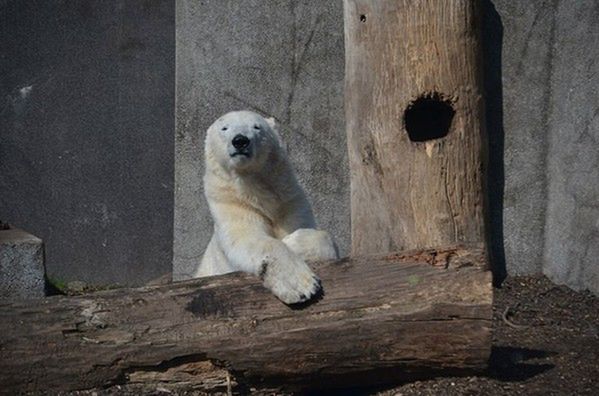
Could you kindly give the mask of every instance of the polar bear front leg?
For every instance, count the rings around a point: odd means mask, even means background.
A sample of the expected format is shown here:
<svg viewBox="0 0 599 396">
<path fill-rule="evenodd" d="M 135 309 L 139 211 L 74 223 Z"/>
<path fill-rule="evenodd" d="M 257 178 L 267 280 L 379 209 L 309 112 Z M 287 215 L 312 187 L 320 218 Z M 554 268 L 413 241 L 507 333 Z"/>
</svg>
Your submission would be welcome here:
<svg viewBox="0 0 599 396">
<path fill-rule="evenodd" d="M 291 250 L 303 259 L 307 261 L 330 260 L 338 259 L 339 257 L 337 246 L 332 237 L 327 231 L 304 228 L 300 228 L 283 238 L 282 242 L 286 244 Z"/>
<path fill-rule="evenodd" d="M 269 235 L 268 226 L 259 215 L 229 206 L 215 216 L 216 222 L 215 230 L 221 247 L 230 264 L 234 269 L 254 274 L 261 278 L 265 287 L 272 291 L 280 300 L 287 304 L 301 303 L 309 300 L 321 291 L 320 280 L 303 260 L 281 241 Z"/>
</svg>

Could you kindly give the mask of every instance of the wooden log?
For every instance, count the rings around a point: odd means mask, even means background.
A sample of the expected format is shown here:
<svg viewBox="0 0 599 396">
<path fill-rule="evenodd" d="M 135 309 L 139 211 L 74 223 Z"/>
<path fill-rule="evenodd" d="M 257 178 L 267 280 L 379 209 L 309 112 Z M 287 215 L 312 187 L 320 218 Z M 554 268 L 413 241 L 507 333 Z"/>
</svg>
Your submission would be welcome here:
<svg viewBox="0 0 599 396">
<path fill-rule="evenodd" d="M 351 178 L 352 256 L 460 243 L 485 242 L 484 198 L 485 139 L 481 70 L 480 1 L 474 0 L 344 0 L 346 56 L 346 120 Z"/>
<path fill-rule="evenodd" d="M 325 293 L 321 300 L 308 306 L 289 308 L 262 287 L 259 279 L 239 273 L 172 284 L 132 289 L 120 289 L 73 297 L 56 296 L 38 300 L 0 302 L 0 384 L 3 392 L 48 392 L 95 388 L 115 384 L 146 383 L 183 384 L 187 390 L 224 391 L 229 383 L 285 384 L 289 387 L 353 386 L 402 379 L 425 372 L 429 375 L 437 370 L 470 371 L 484 368 L 490 352 L 492 303 L 490 279 L 483 248 L 452 248 L 348 259 L 314 265 L 322 280 Z"/>
</svg>

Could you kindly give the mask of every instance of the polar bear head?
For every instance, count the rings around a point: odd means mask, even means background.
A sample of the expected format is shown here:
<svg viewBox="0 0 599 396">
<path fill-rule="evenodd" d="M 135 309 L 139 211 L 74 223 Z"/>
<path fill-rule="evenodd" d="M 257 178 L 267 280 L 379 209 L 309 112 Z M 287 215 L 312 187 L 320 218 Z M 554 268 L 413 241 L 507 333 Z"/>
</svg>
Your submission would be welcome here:
<svg viewBox="0 0 599 396">
<path fill-rule="evenodd" d="M 207 163 L 214 161 L 225 169 L 243 172 L 249 172 L 262 168 L 266 162 L 281 153 L 281 142 L 273 119 L 267 119 L 252 111 L 234 111 L 226 114 L 218 119 L 208 128 L 205 145 L 205 152 Z"/>
</svg>

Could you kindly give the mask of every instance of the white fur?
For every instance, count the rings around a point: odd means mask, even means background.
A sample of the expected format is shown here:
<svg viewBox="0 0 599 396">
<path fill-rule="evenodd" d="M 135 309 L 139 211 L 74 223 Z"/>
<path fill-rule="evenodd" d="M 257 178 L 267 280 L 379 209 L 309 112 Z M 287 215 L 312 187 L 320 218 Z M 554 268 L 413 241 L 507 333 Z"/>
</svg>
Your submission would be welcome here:
<svg viewBox="0 0 599 396">
<path fill-rule="evenodd" d="M 214 222 L 214 233 L 201 262 L 194 275 L 198 277 L 241 271 L 261 276 L 265 286 L 286 304 L 300 303 L 307 300 L 320 291 L 320 281 L 307 265 L 305 260 L 333 259 L 338 257 L 337 249 L 331 236 L 325 231 L 316 230 L 312 210 L 289 162 L 274 121 L 249 111 L 229 112 L 208 128 L 205 144 L 206 172 L 204 178 L 205 193 Z M 244 135 L 250 142 L 246 150 L 236 149 L 232 142 L 236 135 Z"/>
</svg>

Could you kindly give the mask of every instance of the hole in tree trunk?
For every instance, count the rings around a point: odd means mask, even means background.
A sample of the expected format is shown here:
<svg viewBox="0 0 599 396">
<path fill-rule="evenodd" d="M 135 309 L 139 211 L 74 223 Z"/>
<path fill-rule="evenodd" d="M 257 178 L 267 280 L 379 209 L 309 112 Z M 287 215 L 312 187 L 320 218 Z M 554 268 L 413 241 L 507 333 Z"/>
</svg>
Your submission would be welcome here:
<svg viewBox="0 0 599 396">
<path fill-rule="evenodd" d="M 404 124 L 411 141 L 420 142 L 442 138 L 448 134 L 455 111 L 450 100 L 445 99 L 437 92 L 421 96 L 409 104 L 404 113 Z"/>
</svg>

